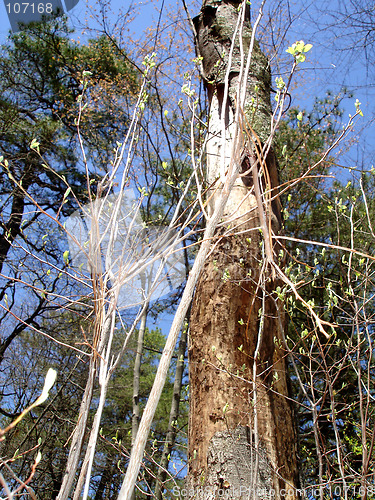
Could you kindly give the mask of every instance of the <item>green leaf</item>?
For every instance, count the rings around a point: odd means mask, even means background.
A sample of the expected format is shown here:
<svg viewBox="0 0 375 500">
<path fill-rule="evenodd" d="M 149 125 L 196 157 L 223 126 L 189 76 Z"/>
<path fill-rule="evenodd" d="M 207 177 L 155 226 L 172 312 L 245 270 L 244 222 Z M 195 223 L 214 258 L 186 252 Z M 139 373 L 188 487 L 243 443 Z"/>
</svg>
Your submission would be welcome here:
<svg viewBox="0 0 375 500">
<path fill-rule="evenodd" d="M 312 48 L 312 44 L 305 44 L 303 40 L 302 40 L 295 42 L 292 46 L 287 48 L 286 52 L 289 53 L 295 57 L 295 60 L 297 64 L 304 62 L 306 58 L 305 54 Z"/>
<path fill-rule="evenodd" d="M 31 143 L 30 146 L 30 148 L 34 150 L 34 149 L 38 151 L 39 153 L 39 149 L 40 143 L 34 138 Z"/>
<path fill-rule="evenodd" d="M 65 200 L 68 196 L 71 191 L 71 187 L 68 187 L 64 194 L 63 199 Z"/>
</svg>

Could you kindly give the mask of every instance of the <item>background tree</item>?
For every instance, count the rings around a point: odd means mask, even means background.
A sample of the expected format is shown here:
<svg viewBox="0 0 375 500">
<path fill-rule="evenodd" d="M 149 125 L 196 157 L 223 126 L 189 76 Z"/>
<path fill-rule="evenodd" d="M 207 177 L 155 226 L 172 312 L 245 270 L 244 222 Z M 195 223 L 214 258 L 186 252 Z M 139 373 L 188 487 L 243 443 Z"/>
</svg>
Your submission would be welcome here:
<svg viewBox="0 0 375 500">
<path fill-rule="evenodd" d="M 115 144 L 115 131 L 126 131 L 128 120 L 125 95 L 130 99 L 137 86 L 134 71 L 103 38 L 82 47 L 69 39 L 70 30 L 65 22 L 59 19 L 50 23 L 31 26 L 25 31 L 12 37 L 11 42 L 3 48 L 0 63 L 2 98 L 0 103 L 1 127 L 0 151 L 8 163 L 1 176 L 2 194 L 0 250 L 0 266 L 3 282 L 1 296 L 8 295 L 8 304 L 18 300 L 15 295 L 22 287 L 22 276 L 26 275 L 14 261 L 22 262 L 25 271 L 31 264 L 26 252 L 43 252 L 60 263 L 62 249 L 54 243 L 43 240 L 48 232 L 43 212 L 53 211 L 65 216 L 72 212 L 74 205 L 64 194 L 70 186 L 81 201 L 88 198 L 86 175 L 77 152 L 76 120 L 78 98 L 81 92 L 83 71 L 90 65 L 93 80 L 88 113 L 90 121 L 82 124 L 82 137 L 90 152 L 90 171 L 93 179 L 105 173 L 110 152 Z M 38 317 L 47 306 L 45 298 L 36 292 L 31 293 L 23 286 L 23 293 L 29 294 L 30 306 L 22 312 L 21 319 L 25 322 L 14 327 L 8 319 L 9 312 L 3 313 L 2 320 L 4 331 L 0 346 L 0 360 L 4 358 L 5 351 L 28 323 L 38 321 Z M 30 146 L 36 139 L 47 164 L 41 165 L 40 160 Z M 59 282 L 50 279 L 39 288 L 55 291 L 59 288 Z M 109 118 L 115 111 L 120 120 L 115 123 Z M 41 207 L 36 210 L 33 200 Z M 37 278 L 45 282 L 45 277 L 41 276 Z"/>
<path fill-rule="evenodd" d="M 371 272 L 361 279 L 363 264 L 369 269 L 373 266 L 365 255 L 371 254 L 372 232 L 369 226 L 372 202 L 368 196 L 367 186 L 372 183 L 372 173 L 362 173 L 359 182 L 353 172 L 352 180 L 343 185 L 337 181 L 332 182 L 332 166 L 336 160 L 331 156 L 326 163 L 321 164 L 319 175 L 299 184 L 297 193 L 292 189 L 286 202 L 288 234 L 294 234 L 293 241 L 288 242 L 287 251 L 293 258 L 288 267 L 288 273 L 299 288 L 301 296 L 310 301 L 319 315 L 334 326 L 329 342 L 317 334 L 311 319 L 299 302 L 288 297 L 289 331 L 288 343 L 293 361 L 292 378 L 298 403 L 298 411 L 301 466 L 301 479 L 303 486 L 322 485 L 316 490 L 320 498 L 342 498 L 345 494 L 349 497 L 357 489 L 359 498 L 365 498 L 370 485 L 369 464 L 373 462 L 372 437 L 368 432 L 373 413 L 370 395 L 372 390 L 367 378 L 363 378 L 362 367 L 366 367 L 366 373 L 373 371 L 366 354 L 367 343 L 371 341 L 372 303 L 363 299 L 371 288 Z M 313 162 L 314 156 L 327 147 L 340 132 L 341 111 L 337 106 L 338 102 L 329 98 L 315 108 L 319 115 L 305 113 L 307 118 L 299 121 L 295 118 L 281 125 L 277 141 L 280 153 L 287 142 L 289 154 L 280 155 L 282 165 L 287 164 L 289 168 L 281 171 L 298 177 Z M 303 144 L 304 155 L 295 157 L 296 148 L 293 144 Z M 290 117 L 296 117 L 299 110 L 290 110 Z M 300 197 L 300 189 L 306 189 L 306 193 Z M 321 247 L 315 247 L 316 241 Z"/>
</svg>

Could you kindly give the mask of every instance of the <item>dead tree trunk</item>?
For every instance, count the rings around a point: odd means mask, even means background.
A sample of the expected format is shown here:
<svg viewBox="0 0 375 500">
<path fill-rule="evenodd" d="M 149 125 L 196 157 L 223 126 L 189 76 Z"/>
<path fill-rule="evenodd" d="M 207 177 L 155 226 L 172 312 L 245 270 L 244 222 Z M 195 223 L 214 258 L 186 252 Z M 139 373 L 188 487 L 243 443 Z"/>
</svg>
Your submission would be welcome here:
<svg viewBox="0 0 375 500">
<path fill-rule="evenodd" d="M 273 498 L 297 499 L 298 478 L 295 435 L 292 410 L 288 395 L 285 353 L 283 346 L 283 331 L 285 324 L 282 307 L 274 291 L 278 283 L 271 264 L 278 259 L 276 248 L 272 248 L 271 234 L 281 230 L 281 211 L 277 193 L 277 164 L 271 148 L 264 147 L 270 135 L 272 115 L 270 100 L 271 79 L 268 61 L 256 42 L 253 47 L 249 72 L 245 82 L 243 77 L 252 37 L 248 12 L 244 11 L 241 0 L 205 0 L 200 14 L 195 20 L 198 53 L 202 57 L 203 75 L 210 102 L 209 135 L 207 146 L 207 180 L 209 187 L 209 215 L 220 190 L 220 180 L 228 169 L 230 145 L 238 125 L 243 138 L 242 170 L 229 197 L 223 220 L 196 288 L 191 317 L 189 350 L 190 392 L 188 497 L 206 499 L 224 495 L 228 498 L 268 498 L 267 494 L 274 494 Z M 241 92 L 245 88 L 246 94 L 242 109 L 238 110 Z M 238 24 L 239 14 L 243 20 Z"/>
</svg>

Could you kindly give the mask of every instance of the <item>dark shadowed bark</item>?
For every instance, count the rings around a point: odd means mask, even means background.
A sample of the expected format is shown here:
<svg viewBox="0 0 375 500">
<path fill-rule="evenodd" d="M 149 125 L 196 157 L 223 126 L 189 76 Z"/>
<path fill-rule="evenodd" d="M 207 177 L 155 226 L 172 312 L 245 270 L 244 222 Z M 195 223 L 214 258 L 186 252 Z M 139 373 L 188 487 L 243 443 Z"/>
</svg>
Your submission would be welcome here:
<svg viewBox="0 0 375 500">
<path fill-rule="evenodd" d="M 277 194 L 277 165 L 272 149 L 262 155 L 262 149 L 271 132 L 272 111 L 270 101 L 271 76 L 268 61 L 255 41 L 247 81 L 241 80 L 251 42 L 252 31 L 246 14 L 236 36 L 231 55 L 231 44 L 236 28 L 241 2 L 206 0 L 195 23 L 197 34 L 197 49 L 202 58 L 203 74 L 210 102 L 209 135 L 207 146 L 207 179 L 210 186 L 210 214 L 220 188 L 219 178 L 224 175 L 230 160 L 230 144 L 235 134 L 236 107 L 240 101 L 238 90 L 246 86 L 246 97 L 238 122 L 244 135 L 242 170 L 229 197 L 222 225 L 218 230 L 208 259 L 197 286 L 191 314 L 189 356 L 190 384 L 189 455 L 188 498 L 214 498 L 221 493 L 229 498 L 263 498 L 262 491 L 274 492 L 276 498 L 297 499 L 298 474 L 296 459 L 296 444 L 292 408 L 289 400 L 283 334 L 285 322 L 281 304 L 274 292 L 279 283 L 271 265 L 272 259 L 277 260 L 277 252 L 269 238 L 281 229 L 281 209 Z M 231 69 L 226 70 L 231 57 Z"/>
</svg>

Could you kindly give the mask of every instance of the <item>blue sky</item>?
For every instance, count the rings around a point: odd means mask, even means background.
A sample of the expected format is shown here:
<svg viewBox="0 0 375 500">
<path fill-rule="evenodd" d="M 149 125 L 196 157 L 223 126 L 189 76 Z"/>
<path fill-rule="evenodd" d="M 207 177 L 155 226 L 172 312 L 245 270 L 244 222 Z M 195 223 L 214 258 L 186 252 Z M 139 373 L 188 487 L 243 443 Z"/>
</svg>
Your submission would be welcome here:
<svg viewBox="0 0 375 500">
<path fill-rule="evenodd" d="M 141 2 L 137 2 L 137 8 L 142 15 L 137 16 L 133 23 L 133 27 L 134 31 L 141 31 L 148 26 L 153 24 L 156 13 L 154 7 L 150 7 L 150 2 L 146 1 Z M 9 33 L 11 27 L 8 17 L 6 5 L 10 2 L 13 4 L 19 0 L 3 0 L 5 1 L 0 2 L 0 42 L 3 43 L 6 39 Z M 87 11 L 87 2 L 84 0 L 79 0 L 78 4 L 67 13 L 73 25 L 77 24 L 77 18 L 81 21 L 85 18 Z M 115 18 L 115 13 L 121 10 L 126 11 L 135 2 L 124 0 L 113 0 L 109 3 Z M 46 4 L 48 0 L 20 0 L 19 3 L 29 1 L 31 5 L 33 2 L 37 4 L 40 1 Z M 64 6 L 66 5 L 65 0 L 61 0 Z M 93 4 L 96 2 L 91 2 L 89 3 Z"/>
<path fill-rule="evenodd" d="M 366 74 L 365 63 L 365 54 L 358 51 L 353 58 L 347 49 L 350 34 L 346 28 L 341 40 L 335 35 L 335 29 L 325 27 L 332 19 L 331 13 L 339 10 L 340 1 L 336 0 L 329 1 L 325 0 L 302 0 L 292 4 L 287 0 L 281 0 L 285 12 L 289 11 L 293 20 L 289 32 L 285 41 L 285 45 L 297 39 L 303 39 L 307 42 L 313 43 L 313 50 L 309 55 L 309 62 L 305 65 L 308 78 L 304 89 L 299 93 L 298 98 L 309 97 L 323 91 L 325 87 L 330 87 L 333 92 L 339 90 L 343 83 L 355 88 L 361 87 L 371 81 L 371 75 Z M 163 0 L 159 0 L 153 3 L 147 1 L 135 2 L 120 0 L 113 0 L 108 3 L 113 13 L 113 20 L 119 10 L 126 11 L 133 3 L 140 14 L 135 19 L 131 26 L 133 32 L 139 34 L 149 26 L 155 25 L 157 18 L 156 6 L 160 8 L 164 4 Z M 5 3 L 17 1 L 18 0 L 4 0 L 0 5 L 0 42 L 4 42 L 9 32 L 10 26 L 7 15 Z M 68 14 L 71 20 L 75 25 L 78 19 L 82 21 L 87 11 L 86 0 L 79 0 L 78 5 Z M 362 89 L 358 91 L 363 98 L 368 100 L 364 105 L 370 104 L 373 95 Z M 277 3 L 272 0 L 267 1 L 265 10 L 270 9 Z M 196 5 L 192 10 L 192 16 L 197 13 Z M 193 5 L 193 1 L 187 0 L 187 5 Z M 164 3 L 175 4 L 171 0 Z M 254 7 L 257 0 L 252 2 Z"/>
<path fill-rule="evenodd" d="M 354 20 L 352 28 L 350 21 L 337 27 L 333 25 L 340 11 L 345 10 L 343 3 L 338 0 L 301 0 L 292 4 L 289 0 L 278 2 L 267 0 L 265 10 L 266 18 L 267 10 L 272 11 L 275 5 L 282 4 L 284 19 L 286 12 L 290 14 L 292 22 L 287 35 L 280 49 L 281 53 L 294 41 L 302 39 L 307 43 L 312 43 L 313 47 L 303 68 L 303 84 L 293 91 L 293 105 L 311 108 L 315 97 L 324 97 L 327 90 L 337 93 L 346 85 L 354 94 L 354 98 L 343 102 L 345 117 L 350 113 L 354 114 L 354 102 L 357 97 L 362 104 L 364 117 L 358 124 L 354 133 L 357 134 L 357 146 L 351 149 L 350 154 L 345 156 L 345 161 L 372 165 L 373 149 L 372 144 L 375 144 L 375 135 L 372 121 L 375 114 L 374 104 L 374 89 L 371 84 L 374 76 L 371 70 L 371 64 L 366 66 L 366 58 L 370 55 L 360 48 L 361 38 L 358 34 L 358 19 Z M 176 3 L 170 0 L 164 1 L 160 0 L 153 3 L 146 1 L 138 2 L 136 9 L 140 12 L 130 26 L 131 31 L 138 37 L 147 27 L 156 25 L 158 14 L 156 8 Z M 5 41 L 10 28 L 5 6 L 6 0 L 0 4 L 0 43 Z M 80 0 L 77 6 L 68 13 L 73 25 L 85 18 L 87 9 L 85 0 Z M 112 10 L 113 21 L 120 10 L 125 11 L 132 5 L 132 1 L 116 0 L 104 0 Z M 192 16 L 197 13 L 198 0 L 192 8 Z M 373 17 L 369 14 L 362 19 L 371 23 Z M 359 45 L 355 52 L 351 50 L 355 42 Z M 189 6 L 193 5 L 193 0 L 186 0 Z M 252 2 L 254 9 L 258 0 Z"/>
<path fill-rule="evenodd" d="M 344 87 L 353 92 L 353 98 L 344 100 L 344 119 L 348 118 L 349 113 L 354 114 L 355 110 L 354 104 L 356 97 L 362 103 L 361 107 L 364 115 L 357 123 L 352 135 L 358 141 L 343 158 L 348 166 L 360 166 L 363 162 L 367 168 L 371 168 L 374 161 L 375 130 L 373 122 L 375 113 L 373 75 L 372 66 L 363 47 L 365 40 L 366 32 L 359 32 L 359 23 L 364 22 L 372 22 L 375 28 L 375 19 L 363 14 L 356 20 L 352 16 L 344 15 L 346 8 L 350 8 L 351 2 L 346 3 L 335 0 L 318 0 L 313 2 L 309 0 L 305 0 L 298 3 L 300 11 L 291 28 L 289 38 L 301 39 L 314 45 L 309 55 L 305 67 L 305 79 L 302 86 L 295 91 L 296 102 L 309 105 L 315 96 L 323 97 L 328 89 L 335 95 Z M 358 1 L 358 6 L 367 2 Z M 336 21 L 341 21 L 335 26 Z"/>
</svg>

